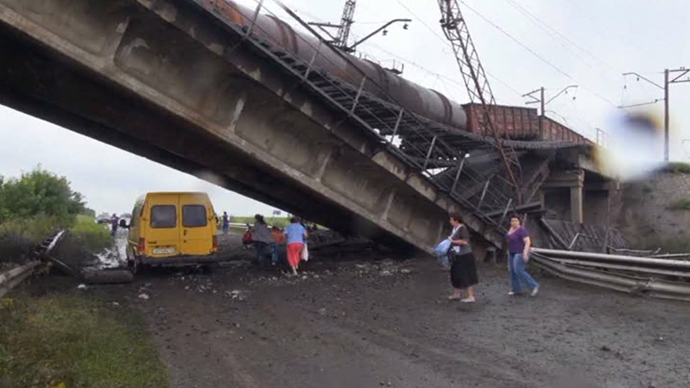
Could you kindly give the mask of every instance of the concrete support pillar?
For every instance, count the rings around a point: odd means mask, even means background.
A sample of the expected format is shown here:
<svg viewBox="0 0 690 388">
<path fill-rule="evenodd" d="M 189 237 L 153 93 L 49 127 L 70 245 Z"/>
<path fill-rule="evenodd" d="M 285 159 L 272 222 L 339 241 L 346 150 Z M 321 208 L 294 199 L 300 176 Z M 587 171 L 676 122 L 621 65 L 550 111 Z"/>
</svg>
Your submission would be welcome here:
<svg viewBox="0 0 690 388">
<path fill-rule="evenodd" d="M 585 175 L 584 170 L 576 169 L 557 173 L 551 175 L 549 180 L 542 185 L 542 191 L 547 190 L 551 190 L 561 192 L 565 195 L 570 190 L 570 221 L 576 223 L 584 223 L 584 185 Z M 563 209 L 562 217 L 567 219 L 567 209 Z M 567 207 L 567 197 L 563 197 L 562 204 Z"/>
<path fill-rule="evenodd" d="M 570 197 L 571 217 L 571 221 L 575 223 L 583 223 L 584 219 L 583 204 L 583 185 L 577 185 L 570 188 Z"/>
</svg>

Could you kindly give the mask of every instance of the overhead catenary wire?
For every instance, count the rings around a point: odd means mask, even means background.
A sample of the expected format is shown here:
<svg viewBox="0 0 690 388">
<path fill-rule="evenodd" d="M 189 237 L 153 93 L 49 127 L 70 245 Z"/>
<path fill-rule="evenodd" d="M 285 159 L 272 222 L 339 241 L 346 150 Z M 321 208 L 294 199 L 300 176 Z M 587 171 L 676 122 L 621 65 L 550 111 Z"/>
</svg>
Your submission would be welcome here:
<svg viewBox="0 0 690 388">
<path fill-rule="evenodd" d="M 510 39 L 530 53 L 538 59 L 550 67 L 558 73 L 571 80 L 578 82 L 575 78 L 565 71 L 545 58 L 515 37 L 508 32 L 462 0 L 458 0 L 468 9 Z M 599 93 L 593 90 L 591 90 L 583 86 L 580 87 L 588 91 L 599 99 L 615 108 L 619 107 L 609 99 L 603 96 Z"/>
<path fill-rule="evenodd" d="M 580 0 L 565 0 L 572 6 L 580 11 L 580 13 L 584 15 L 586 19 L 590 20 L 597 28 L 602 35 L 603 36 L 611 36 L 626 44 L 630 48 L 634 50 L 639 50 L 638 45 L 629 45 L 629 38 L 621 35 L 614 29 L 612 29 L 607 25 L 601 22 L 599 18 L 593 16 L 589 11 L 589 10 L 579 4 Z M 637 52 L 642 55 L 647 55 L 641 50 Z"/>
<path fill-rule="evenodd" d="M 568 37 L 552 27 L 522 5 L 521 5 L 514 0 L 505 0 L 521 13 L 531 20 L 541 29 L 552 37 L 556 35 L 571 46 L 607 67 L 614 72 L 618 74 L 623 73 L 621 71 L 610 64 L 608 62 L 593 54 L 588 50 L 582 47 L 569 38 Z"/>
<path fill-rule="evenodd" d="M 460 0 L 465 6 L 498 30 L 532 54 L 555 69 L 560 73 L 570 79 L 576 81 L 570 74 L 562 70 L 511 35 L 499 26 L 492 22 L 487 18 L 461 0 Z M 395 1 L 406 10 L 445 45 L 450 46 L 450 43 L 413 11 L 400 0 Z M 618 106 L 610 100 L 596 92 L 585 87 L 582 88 L 599 99 L 613 107 L 618 109 Z M 522 96 L 522 93 L 516 90 L 508 84 L 502 81 L 487 71 L 489 76 L 505 86 L 518 96 Z M 407 60 L 414 66 L 427 70 L 411 61 Z M 594 128 L 588 121 L 583 120 L 590 128 Z M 390 55 L 396 56 L 396 55 L 381 48 L 382 51 L 386 52 Z M 580 110 L 575 107 L 579 117 L 582 117 Z M 464 87 L 463 85 L 454 80 L 448 80 Z M 399 58 L 404 60 L 404 58 Z"/>
<path fill-rule="evenodd" d="M 578 82 L 575 78 L 554 64 L 526 45 L 499 26 L 462 0 L 459 0 L 462 4 L 479 17 L 524 49 L 546 64 L 560 74 L 569 79 Z M 400 1 L 402 0 L 395 0 L 398 4 L 409 12 L 423 25 L 445 44 L 449 45 L 446 39 L 441 36 L 431 27 L 418 16 L 407 6 Z M 615 108 L 619 107 L 609 99 L 596 92 L 585 87 L 581 86 L 584 89 L 588 91 L 597 98 Z M 487 71 L 487 74 L 492 78 L 507 86 L 508 84 L 500 80 L 492 74 Z M 510 87 L 510 89 L 519 94 L 514 88 Z"/>
<path fill-rule="evenodd" d="M 463 89 L 458 88 L 457 90 L 462 91 L 465 95 L 466 93 L 465 85 L 459 81 L 448 76 L 434 71 L 414 61 L 407 58 L 394 53 L 378 45 L 372 43 L 368 43 L 368 45 L 408 64 L 431 75 L 442 79 L 457 85 Z M 497 78 L 493 76 L 487 72 L 487 74 L 495 80 L 503 85 L 513 92 L 516 96 L 521 97 L 522 93 L 518 91 L 510 85 Z"/>
<path fill-rule="evenodd" d="M 279 5 L 279 6 L 284 7 L 284 4 L 279 0 L 273 0 L 273 2 L 274 2 Z M 288 12 L 290 17 L 290 13 L 294 15 L 294 13 L 288 9 L 289 8 L 283 8 L 283 11 Z M 521 142 L 520 147 L 525 147 L 529 148 L 531 147 L 526 144 L 522 144 Z M 274 16 L 275 18 L 277 15 L 269 10 L 268 12 Z M 382 86 L 375 83 L 373 84 L 378 88 L 382 88 L 380 87 Z M 258 4 L 260 0 L 253 0 L 254 2 Z M 419 128 L 423 128 L 427 129 L 425 125 L 423 125 Z M 444 147 L 444 151 L 446 147 L 446 145 L 445 144 Z M 297 17 L 296 15 L 292 17 Z M 314 33 L 316 32 L 312 32 L 310 33 Z M 395 100 L 395 98 L 392 99 Z"/>
<path fill-rule="evenodd" d="M 373 43 L 369 43 L 370 46 L 375 48 L 431 75 L 448 81 L 449 82 L 458 86 L 453 88 L 464 94 L 466 94 L 465 85 L 456 80 L 433 71 L 407 58 L 401 56 Z M 406 10 L 418 21 L 447 47 L 450 47 L 450 43 L 413 11 L 407 6 L 399 0 L 395 1 Z M 493 79 L 497 81 L 509 89 L 518 97 L 522 97 L 522 93 L 518 91 L 514 88 L 491 74 L 487 70 L 487 74 Z M 551 111 L 551 112 L 565 121 L 569 126 L 567 118 L 557 112 Z M 583 120 L 590 128 L 589 133 L 594 128 L 590 123 L 585 120 Z M 580 110 L 576 108 L 578 116 L 582 116 Z M 447 87 L 452 85 L 443 84 Z"/>
<path fill-rule="evenodd" d="M 397 3 L 406 10 L 418 21 L 437 38 L 448 48 L 452 50 L 452 46 L 446 38 L 441 35 L 414 12 L 400 0 L 396 0 Z M 485 69 L 486 74 L 496 81 L 505 86 L 519 96 L 523 95 L 522 94 L 506 82 L 502 80 L 487 70 Z M 463 88 L 466 86 L 462 83 Z"/>
<path fill-rule="evenodd" d="M 417 130 L 416 135 L 427 139 L 436 144 L 435 152 L 445 158 L 453 160 L 456 158 L 457 149 L 446 144 L 442 139 L 437 141 L 431 141 L 431 136 L 436 137 L 434 130 L 429 128 L 425 120 L 414 115 L 410 117 L 417 122 Z M 310 33 L 315 35 L 318 39 L 322 40 L 318 33 L 308 27 L 305 22 L 298 17 L 293 11 L 288 8 L 279 0 L 273 0 L 278 6 L 290 16 L 298 20 L 303 27 L 308 29 Z M 352 65 L 360 74 L 365 75 L 365 73 L 344 54 L 340 53 L 339 56 L 344 60 Z M 492 192 L 492 196 L 498 197 L 496 203 L 501 203 L 501 207 L 506 202 L 505 197 L 502 192 Z M 386 90 L 377 82 L 372 81 L 369 83 L 387 94 Z M 386 95 L 394 104 L 398 102 L 394 96 Z M 278 17 L 269 9 L 264 6 L 264 10 L 275 17 Z M 475 175 L 472 179 L 476 181 L 482 177 Z M 379 116 L 371 112 L 367 108 L 368 113 L 375 117 Z M 347 82 L 352 84 L 352 80 L 342 79 Z M 413 143 L 409 145 L 419 151 Z M 382 125 L 386 126 L 386 123 L 381 122 Z M 426 152 L 421 156 L 428 155 Z M 276 41 L 276 42 L 279 46 L 280 42 Z M 483 137 L 481 141 L 486 141 Z"/>
</svg>

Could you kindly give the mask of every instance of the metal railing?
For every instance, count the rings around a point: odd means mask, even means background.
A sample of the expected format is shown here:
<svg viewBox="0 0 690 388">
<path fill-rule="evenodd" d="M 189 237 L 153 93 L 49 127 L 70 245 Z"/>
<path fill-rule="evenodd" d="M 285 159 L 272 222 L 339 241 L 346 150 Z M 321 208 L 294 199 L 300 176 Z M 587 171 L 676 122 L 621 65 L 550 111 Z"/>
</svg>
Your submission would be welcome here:
<svg viewBox="0 0 690 388">
<path fill-rule="evenodd" d="M 548 272 L 565 279 L 638 295 L 646 295 L 659 298 L 690 301 L 690 261 L 659 258 L 630 256 L 533 248 L 531 255 L 535 265 Z"/>
<path fill-rule="evenodd" d="M 264 55 L 283 67 L 289 73 L 300 80 L 293 87 L 305 86 L 333 107 L 345 114 L 340 123 L 348 121 L 364 129 L 367 134 L 374 137 L 389 151 L 411 168 L 418 171 L 440 190 L 444 192 L 486 223 L 503 230 L 503 221 L 506 215 L 514 206 L 513 198 L 505 194 L 502 188 L 510 182 L 500 175 L 486 176 L 468 167 L 464 156 L 469 149 L 461 150 L 451 146 L 443 138 L 448 135 L 450 127 L 419 116 L 402 108 L 396 98 L 390 95 L 344 54 L 329 46 L 321 36 L 292 12 L 285 10 L 319 40 L 315 46 L 296 33 L 296 38 L 314 50 L 314 54 L 308 61 L 291 54 L 291 48 L 284 45 L 256 22 L 262 11 L 276 18 L 276 14 L 266 7 L 263 0 L 256 0 L 257 5 L 252 15 L 242 15 L 249 21 L 248 25 L 235 24 L 213 12 L 229 28 L 242 36 L 241 42 L 249 42 Z M 336 77 L 315 66 L 316 59 L 336 65 L 324 54 L 324 50 L 333 50 L 342 59 L 359 72 L 359 79 L 344 73 Z M 491 140 L 468 132 L 466 138 L 484 148 L 492 149 Z M 442 167 L 440 172 L 432 170 L 440 160 L 452 166 Z M 374 87 L 383 98 L 374 95 L 365 90 L 366 85 Z M 485 214 L 502 210 L 501 219 L 497 220 Z M 464 195 L 477 190 L 478 186 L 483 189 L 476 195 Z M 191 0 L 208 11 L 201 0 Z M 454 135 L 463 131 L 452 128 Z M 440 179 L 445 174 L 453 179 Z"/>
<path fill-rule="evenodd" d="M 39 245 L 35 249 L 32 253 L 32 261 L 17 267 L 2 274 L 0 274 L 0 296 L 1 298 L 33 274 L 44 265 L 44 261 L 42 260 L 55 247 L 64 234 L 64 230 L 60 230 L 60 231 L 46 239 Z"/>
</svg>

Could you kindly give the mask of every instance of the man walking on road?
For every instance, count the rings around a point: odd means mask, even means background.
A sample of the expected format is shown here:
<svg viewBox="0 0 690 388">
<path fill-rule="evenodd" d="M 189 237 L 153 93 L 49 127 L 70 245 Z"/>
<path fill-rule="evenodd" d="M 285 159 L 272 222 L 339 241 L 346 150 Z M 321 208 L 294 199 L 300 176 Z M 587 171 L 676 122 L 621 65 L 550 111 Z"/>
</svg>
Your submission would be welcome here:
<svg viewBox="0 0 690 388">
<path fill-rule="evenodd" d="M 115 237 L 118 228 L 118 224 L 119 220 L 118 216 L 114 213 L 113 212 L 111 219 L 110 218 L 111 228 L 111 236 Z"/>
<path fill-rule="evenodd" d="M 222 226 L 223 234 L 227 234 L 229 229 L 229 217 L 227 213 L 228 212 L 223 212 L 222 221 Z"/>
</svg>

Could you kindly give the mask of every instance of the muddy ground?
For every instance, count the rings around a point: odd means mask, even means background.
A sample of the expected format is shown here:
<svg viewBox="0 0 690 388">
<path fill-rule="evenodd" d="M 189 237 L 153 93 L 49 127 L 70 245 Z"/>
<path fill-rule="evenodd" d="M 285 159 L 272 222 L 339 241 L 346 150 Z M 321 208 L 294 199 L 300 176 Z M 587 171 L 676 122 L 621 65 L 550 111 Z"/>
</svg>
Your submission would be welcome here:
<svg viewBox="0 0 690 388">
<path fill-rule="evenodd" d="M 537 297 L 508 297 L 507 271 L 499 265 L 481 265 L 476 306 L 447 301 L 448 275 L 432 259 L 387 260 L 371 252 L 335 258 L 313 252 L 303 277 L 294 278 L 252 267 L 243 259 L 209 273 L 173 270 L 155 271 L 139 276 L 134 284 L 115 286 L 90 286 L 85 292 L 138 307 L 147 317 L 149 325 L 175 387 L 264 387 L 589 387 L 687 387 L 690 383 L 690 305 L 632 296 L 580 285 L 537 273 L 543 288 Z M 225 238 L 226 248 L 246 260 L 252 254 L 238 247 L 239 238 Z"/>
</svg>

